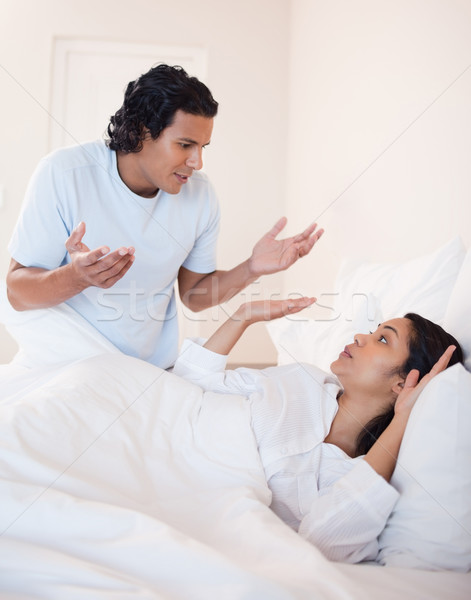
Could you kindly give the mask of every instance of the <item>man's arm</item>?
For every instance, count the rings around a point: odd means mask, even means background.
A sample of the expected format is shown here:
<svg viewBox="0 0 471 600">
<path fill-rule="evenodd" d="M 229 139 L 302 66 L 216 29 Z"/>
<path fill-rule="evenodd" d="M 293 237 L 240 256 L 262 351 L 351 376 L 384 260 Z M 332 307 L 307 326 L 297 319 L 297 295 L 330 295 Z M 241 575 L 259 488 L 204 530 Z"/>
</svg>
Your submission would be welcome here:
<svg viewBox="0 0 471 600">
<path fill-rule="evenodd" d="M 242 263 L 230 271 L 217 270 L 208 274 L 202 274 L 190 271 L 183 267 L 180 268 L 178 276 L 179 294 L 183 304 L 195 312 L 203 310 L 209 307 L 217 305 L 227 301 L 248 285 L 256 280 L 258 277 L 251 276 L 246 264 Z"/>
<path fill-rule="evenodd" d="M 287 269 L 300 258 L 307 255 L 323 233 L 323 229 L 317 230 L 317 224 L 312 224 L 301 233 L 295 236 L 281 240 L 276 240 L 277 236 L 286 225 L 287 220 L 283 216 L 268 233 L 264 235 L 254 247 L 250 258 L 228 271 L 217 270 L 209 274 L 202 274 L 193 272 L 181 267 L 178 275 L 179 291 L 182 301 L 187 307 L 196 312 L 221 303 L 227 301 L 261 276 L 278 272 Z"/>
<path fill-rule="evenodd" d="M 109 288 L 122 278 L 132 265 L 134 258 L 134 248 L 121 248 L 112 252 L 106 246 L 90 251 L 86 245 L 81 241 L 85 233 L 85 224 L 81 223 L 72 232 L 65 245 L 72 259 L 71 263 L 51 270 L 34 267 L 26 267 L 12 258 L 6 280 L 8 297 L 14 309 L 19 311 L 24 310 L 54 306 L 76 295 L 91 286 Z"/>
</svg>

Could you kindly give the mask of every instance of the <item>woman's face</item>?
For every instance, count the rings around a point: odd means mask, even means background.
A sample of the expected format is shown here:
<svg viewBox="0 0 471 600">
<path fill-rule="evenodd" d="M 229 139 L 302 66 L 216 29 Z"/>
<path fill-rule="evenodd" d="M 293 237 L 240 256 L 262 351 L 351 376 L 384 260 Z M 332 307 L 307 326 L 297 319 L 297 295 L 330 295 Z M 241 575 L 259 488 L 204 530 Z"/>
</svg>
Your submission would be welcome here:
<svg viewBox="0 0 471 600">
<path fill-rule="evenodd" d="M 368 334 L 356 334 L 353 343 L 345 347 L 337 359 L 331 365 L 331 370 L 338 378 L 346 391 L 356 391 L 369 396 L 378 396 L 390 393 L 393 385 L 398 379 L 397 368 L 403 365 L 409 356 L 408 343 L 411 325 L 409 320 L 404 318 L 396 318 L 388 321 L 378 326 L 375 332 Z"/>
</svg>

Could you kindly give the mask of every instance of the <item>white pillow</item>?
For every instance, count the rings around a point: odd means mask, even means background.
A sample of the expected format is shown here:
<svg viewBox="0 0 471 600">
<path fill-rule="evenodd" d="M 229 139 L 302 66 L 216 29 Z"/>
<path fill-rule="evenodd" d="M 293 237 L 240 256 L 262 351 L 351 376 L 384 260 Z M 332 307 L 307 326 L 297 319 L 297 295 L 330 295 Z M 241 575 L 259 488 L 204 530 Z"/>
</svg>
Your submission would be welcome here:
<svg viewBox="0 0 471 600">
<path fill-rule="evenodd" d="M 446 311 L 443 326 L 450 333 L 458 340 L 463 350 L 465 358 L 465 364 L 468 370 L 471 371 L 471 305 L 470 301 L 471 295 L 471 251 L 469 249 L 462 265 L 453 289 Z"/>
<path fill-rule="evenodd" d="M 348 260 L 343 263 L 335 285 L 337 300 L 332 319 L 327 321 L 311 320 L 292 317 L 267 323 L 267 327 L 278 354 L 278 365 L 297 361 L 314 364 L 324 370 L 328 370 L 332 361 L 336 359 L 346 344 L 351 343 L 355 333 L 365 333 L 376 328 L 377 324 L 387 319 L 403 316 L 406 312 L 416 312 L 435 322 L 441 323 L 455 282 L 466 253 L 465 244 L 457 237 L 432 253 L 400 264 L 385 264 Z"/>
<path fill-rule="evenodd" d="M 379 540 L 380 553 L 377 561 L 389 566 L 441 570 L 467 571 L 471 568 L 471 374 L 461 364 L 457 364 L 437 376 L 428 384 L 419 398 L 411 414 L 398 457 L 398 463 L 391 481 L 401 495 Z"/>
</svg>

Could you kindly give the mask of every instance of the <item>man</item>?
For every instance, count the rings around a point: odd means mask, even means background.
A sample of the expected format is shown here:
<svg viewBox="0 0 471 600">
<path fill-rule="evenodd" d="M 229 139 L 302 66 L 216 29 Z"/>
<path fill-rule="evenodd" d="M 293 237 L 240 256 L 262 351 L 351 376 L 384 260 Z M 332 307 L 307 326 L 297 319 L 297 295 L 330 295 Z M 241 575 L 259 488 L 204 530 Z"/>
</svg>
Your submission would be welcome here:
<svg viewBox="0 0 471 600">
<path fill-rule="evenodd" d="M 262 275 L 286 269 L 300 257 L 307 254 L 322 233 L 313 225 L 297 236 L 283 240 L 275 239 L 287 221 L 283 218 L 256 244 L 249 259 L 229 271 L 216 270 L 215 254 L 219 222 L 219 209 L 216 196 L 206 176 L 201 173 L 203 149 L 209 144 L 218 105 L 205 85 L 179 67 L 159 65 L 128 84 L 123 105 L 110 120 L 107 142 L 97 141 L 56 151 L 41 161 L 29 185 L 23 210 L 9 246 L 12 259 L 7 277 L 8 296 L 11 304 L 17 311 L 54 306 L 65 301 L 122 351 L 166 368 L 173 364 L 178 351 L 178 332 L 174 288 L 176 280 L 182 302 L 194 312 L 227 300 Z"/>
</svg>

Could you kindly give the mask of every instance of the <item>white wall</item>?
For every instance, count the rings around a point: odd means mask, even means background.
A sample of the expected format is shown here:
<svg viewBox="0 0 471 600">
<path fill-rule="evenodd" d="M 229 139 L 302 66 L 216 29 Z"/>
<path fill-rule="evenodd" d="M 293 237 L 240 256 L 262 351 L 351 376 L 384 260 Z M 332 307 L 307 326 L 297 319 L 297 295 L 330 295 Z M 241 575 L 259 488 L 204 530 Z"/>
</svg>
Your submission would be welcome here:
<svg viewBox="0 0 471 600">
<path fill-rule="evenodd" d="M 471 2 L 464 0 L 204 0 L 135 0 L 132 4 L 123 0 L 0 0 L 0 63 L 1 109 L 0 184 L 5 186 L 5 204 L 0 210 L 0 277 L 5 275 L 8 259 L 6 244 L 15 222 L 28 178 L 47 147 L 52 42 L 55 36 L 120 41 L 204 46 L 209 50 L 208 84 L 221 104 L 206 168 L 220 194 L 223 216 L 220 243 L 220 268 L 229 267 L 245 258 L 252 245 L 281 214 L 288 214 L 290 234 L 318 218 L 328 232 L 313 254 L 280 277 L 264 279 L 262 293 L 303 291 L 317 296 L 333 291 L 333 276 L 343 256 L 360 256 L 380 261 L 400 260 L 430 251 L 458 233 L 471 245 L 471 67 Z M 250 332 L 232 359 L 257 363 L 275 358 L 263 325 Z M 224 311 L 213 309 L 207 313 L 204 334 L 215 328 Z M 0 361 L 9 359 L 14 348 L 6 337 L 0 337 Z"/>
<path fill-rule="evenodd" d="M 1 98 L 0 127 L 2 138 L 0 149 L 0 184 L 5 188 L 5 202 L 0 211 L 0 276 L 4 278 L 9 260 L 6 246 L 18 214 L 27 182 L 38 161 L 48 150 L 48 112 L 50 103 L 53 39 L 60 37 L 207 47 L 209 55 L 207 82 L 220 106 L 211 146 L 207 151 L 206 168 L 220 196 L 222 208 L 222 219 L 219 252 L 219 268 L 230 268 L 247 257 L 254 243 L 283 214 L 285 199 L 285 157 L 287 142 L 286 116 L 288 107 L 289 0 L 199 0 L 135 0 L 131 3 L 121 0 L 0 0 L 0 80 Z M 274 353 L 264 326 L 249 333 L 234 354 L 234 360 L 242 359 L 254 362 L 273 359 Z M 9 360 L 14 350 L 11 340 L 4 334 L 0 339 L 0 362 Z M 215 328 L 218 320 L 224 317 L 224 311 L 214 310 L 205 314 L 204 333 Z M 265 279 L 266 291 L 280 290 L 281 276 Z"/>
<path fill-rule="evenodd" d="M 305 221 L 307 213 L 325 225 L 326 234 L 313 256 L 287 273 L 284 282 L 286 293 L 298 290 L 317 296 L 333 291 L 333 277 L 343 257 L 357 257 L 377 261 L 399 261 L 431 251 L 458 233 L 469 247 L 471 242 L 471 2 L 467 0 L 292 0 L 288 186 L 288 215 L 295 226 Z"/>
</svg>

